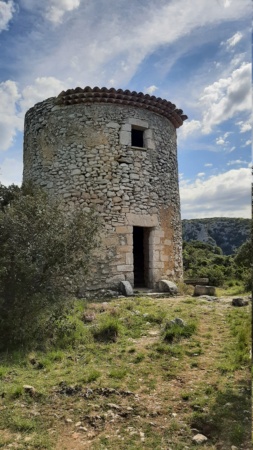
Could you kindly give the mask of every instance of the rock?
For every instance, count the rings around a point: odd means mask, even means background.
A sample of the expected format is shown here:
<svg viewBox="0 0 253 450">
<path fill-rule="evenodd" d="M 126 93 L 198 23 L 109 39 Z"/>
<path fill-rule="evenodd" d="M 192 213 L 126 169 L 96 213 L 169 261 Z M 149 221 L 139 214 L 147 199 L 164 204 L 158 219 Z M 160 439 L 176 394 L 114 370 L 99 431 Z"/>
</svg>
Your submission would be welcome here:
<svg viewBox="0 0 253 450">
<path fill-rule="evenodd" d="M 168 292 L 173 295 L 175 295 L 178 293 L 178 289 L 175 283 L 171 281 L 163 279 L 164 280 L 159 280 L 157 284 L 160 292 Z"/>
<path fill-rule="evenodd" d="M 133 293 L 133 289 L 130 283 L 131 282 L 125 281 L 121 281 L 119 284 L 119 289 L 122 294 L 126 296 L 133 296 L 134 292 Z"/>
<path fill-rule="evenodd" d="M 200 445 L 198 444 L 202 444 L 205 443 L 208 439 L 207 437 L 202 434 L 199 433 L 195 435 L 192 439 L 194 443 Z"/>
<path fill-rule="evenodd" d="M 145 440 L 145 434 L 141 431 L 139 432 L 141 440 L 143 443 Z"/>
<path fill-rule="evenodd" d="M 178 325 L 185 328 L 186 324 L 181 318 L 176 318 L 173 320 L 167 321 L 165 324 L 165 330 L 169 329 L 174 325 Z"/>
<path fill-rule="evenodd" d="M 23 385 L 23 388 L 26 394 L 27 392 L 31 397 L 35 396 L 36 392 L 35 388 L 33 386 L 29 385 Z"/>
<path fill-rule="evenodd" d="M 201 295 L 201 299 L 202 298 L 208 301 L 217 301 L 218 299 L 218 297 L 207 295 Z"/>
<path fill-rule="evenodd" d="M 66 424 L 70 424 L 73 423 L 73 420 L 69 418 L 65 418 L 65 420 Z"/>
<path fill-rule="evenodd" d="M 233 445 L 231 446 L 231 450 L 238 450 L 238 447 L 237 447 Z"/>
<path fill-rule="evenodd" d="M 196 285 L 194 289 L 194 296 L 203 296 L 201 295 L 215 296 L 215 287 L 213 286 L 208 286 Z"/>
<path fill-rule="evenodd" d="M 184 327 L 186 325 L 184 321 L 180 318 L 175 318 L 174 320 L 175 324 L 180 325 L 178 326 Z"/>
<path fill-rule="evenodd" d="M 240 307 L 244 306 L 246 306 L 250 303 L 249 302 L 248 300 L 241 297 L 236 298 L 232 299 L 232 306 Z"/>
<path fill-rule="evenodd" d="M 85 427 L 82 426 L 78 427 L 78 431 L 86 432 L 89 430 Z"/>
</svg>

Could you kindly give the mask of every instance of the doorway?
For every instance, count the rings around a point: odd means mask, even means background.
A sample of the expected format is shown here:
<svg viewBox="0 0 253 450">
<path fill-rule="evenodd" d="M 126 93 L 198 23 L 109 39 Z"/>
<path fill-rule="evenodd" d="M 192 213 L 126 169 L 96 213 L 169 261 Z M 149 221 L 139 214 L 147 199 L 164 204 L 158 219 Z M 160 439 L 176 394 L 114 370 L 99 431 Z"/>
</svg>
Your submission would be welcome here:
<svg viewBox="0 0 253 450">
<path fill-rule="evenodd" d="M 149 287 L 149 238 L 150 228 L 145 227 L 133 226 L 133 251 L 134 273 L 134 287 Z"/>
</svg>

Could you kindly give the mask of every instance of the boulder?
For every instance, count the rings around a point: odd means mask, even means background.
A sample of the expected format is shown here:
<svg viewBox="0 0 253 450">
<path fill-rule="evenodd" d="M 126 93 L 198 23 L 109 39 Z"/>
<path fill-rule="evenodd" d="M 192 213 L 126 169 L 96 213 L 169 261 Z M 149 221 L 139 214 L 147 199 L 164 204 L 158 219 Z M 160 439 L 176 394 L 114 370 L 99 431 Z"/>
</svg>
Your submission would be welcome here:
<svg viewBox="0 0 253 450">
<path fill-rule="evenodd" d="M 203 296 L 201 295 L 215 296 L 215 288 L 214 286 L 210 286 L 204 285 L 206 286 L 200 285 L 196 285 L 194 289 L 194 296 Z"/>
<path fill-rule="evenodd" d="M 133 289 L 129 281 L 121 281 L 119 284 L 119 289 L 121 293 L 125 296 L 133 296 L 134 294 Z"/>
<path fill-rule="evenodd" d="M 232 306 L 240 307 L 244 306 L 246 306 L 250 303 L 249 302 L 248 300 L 241 297 L 236 298 L 232 299 Z"/>
<path fill-rule="evenodd" d="M 178 292 L 178 288 L 176 284 L 174 282 L 163 279 L 164 280 L 159 280 L 157 284 L 159 292 L 168 292 L 173 295 L 176 295 Z"/>
</svg>

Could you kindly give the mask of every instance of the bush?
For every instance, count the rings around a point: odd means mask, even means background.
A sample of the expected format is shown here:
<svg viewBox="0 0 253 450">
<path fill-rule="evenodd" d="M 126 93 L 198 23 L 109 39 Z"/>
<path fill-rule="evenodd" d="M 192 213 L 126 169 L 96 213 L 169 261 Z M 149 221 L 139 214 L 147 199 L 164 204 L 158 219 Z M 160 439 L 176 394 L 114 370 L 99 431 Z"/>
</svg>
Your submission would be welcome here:
<svg viewBox="0 0 253 450">
<path fill-rule="evenodd" d="M 194 324 L 187 324 L 183 326 L 181 326 L 177 324 L 173 324 L 168 327 L 166 327 L 164 334 L 164 338 L 163 336 L 164 341 L 171 343 L 175 340 L 177 341 L 183 338 L 189 338 L 196 330 L 196 325 Z"/>
<path fill-rule="evenodd" d="M 120 326 L 118 321 L 116 318 L 109 316 L 104 316 L 99 325 L 94 328 L 92 332 L 93 332 L 94 339 L 101 342 L 116 342 L 119 332 Z"/>
<path fill-rule="evenodd" d="M 40 340 L 49 336 L 54 332 L 52 323 L 64 316 L 69 305 L 71 296 L 71 280 L 74 287 L 82 279 L 87 271 L 93 249 L 96 245 L 96 235 L 98 228 L 98 222 L 94 214 L 86 214 L 82 212 L 75 212 L 69 217 L 62 211 L 57 203 L 49 199 L 43 191 L 28 184 L 20 188 L 13 186 L 8 189 L 0 185 L 0 333 L 1 337 L 0 350 L 6 349 L 18 345 L 27 345 L 29 341 Z"/>
<path fill-rule="evenodd" d="M 224 281 L 235 276 L 236 268 L 233 257 L 224 255 L 219 247 L 215 247 L 206 243 L 195 241 L 183 242 L 183 257 L 185 277 L 194 278 L 205 277 L 209 279 L 209 284 L 215 286 L 223 286 Z"/>
</svg>

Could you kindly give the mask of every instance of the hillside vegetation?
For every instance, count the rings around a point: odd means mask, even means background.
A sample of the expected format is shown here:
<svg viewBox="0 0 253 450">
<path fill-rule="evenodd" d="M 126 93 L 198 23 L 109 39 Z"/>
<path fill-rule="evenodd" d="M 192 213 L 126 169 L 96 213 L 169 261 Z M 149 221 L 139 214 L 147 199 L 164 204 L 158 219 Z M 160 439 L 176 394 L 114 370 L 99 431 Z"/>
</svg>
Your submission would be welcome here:
<svg viewBox="0 0 253 450">
<path fill-rule="evenodd" d="M 222 250 L 224 255 L 232 255 L 246 240 L 250 239 L 251 229 L 251 219 L 233 218 L 206 218 L 204 219 L 194 219 L 188 220 L 186 219 L 182 220 L 183 240 L 187 242 L 193 241 L 198 241 L 205 242 L 211 245 L 220 247 Z"/>
<path fill-rule="evenodd" d="M 226 288 L 234 286 L 238 286 L 246 291 L 251 289 L 251 285 L 252 281 L 251 276 L 251 261 L 252 249 L 251 242 L 248 240 L 240 247 L 234 255 L 224 255 L 220 247 L 198 241 L 183 242 L 183 253 L 184 275 L 184 279 L 190 278 L 207 277 L 209 280 L 209 284 L 215 286 L 222 286 Z"/>
</svg>

